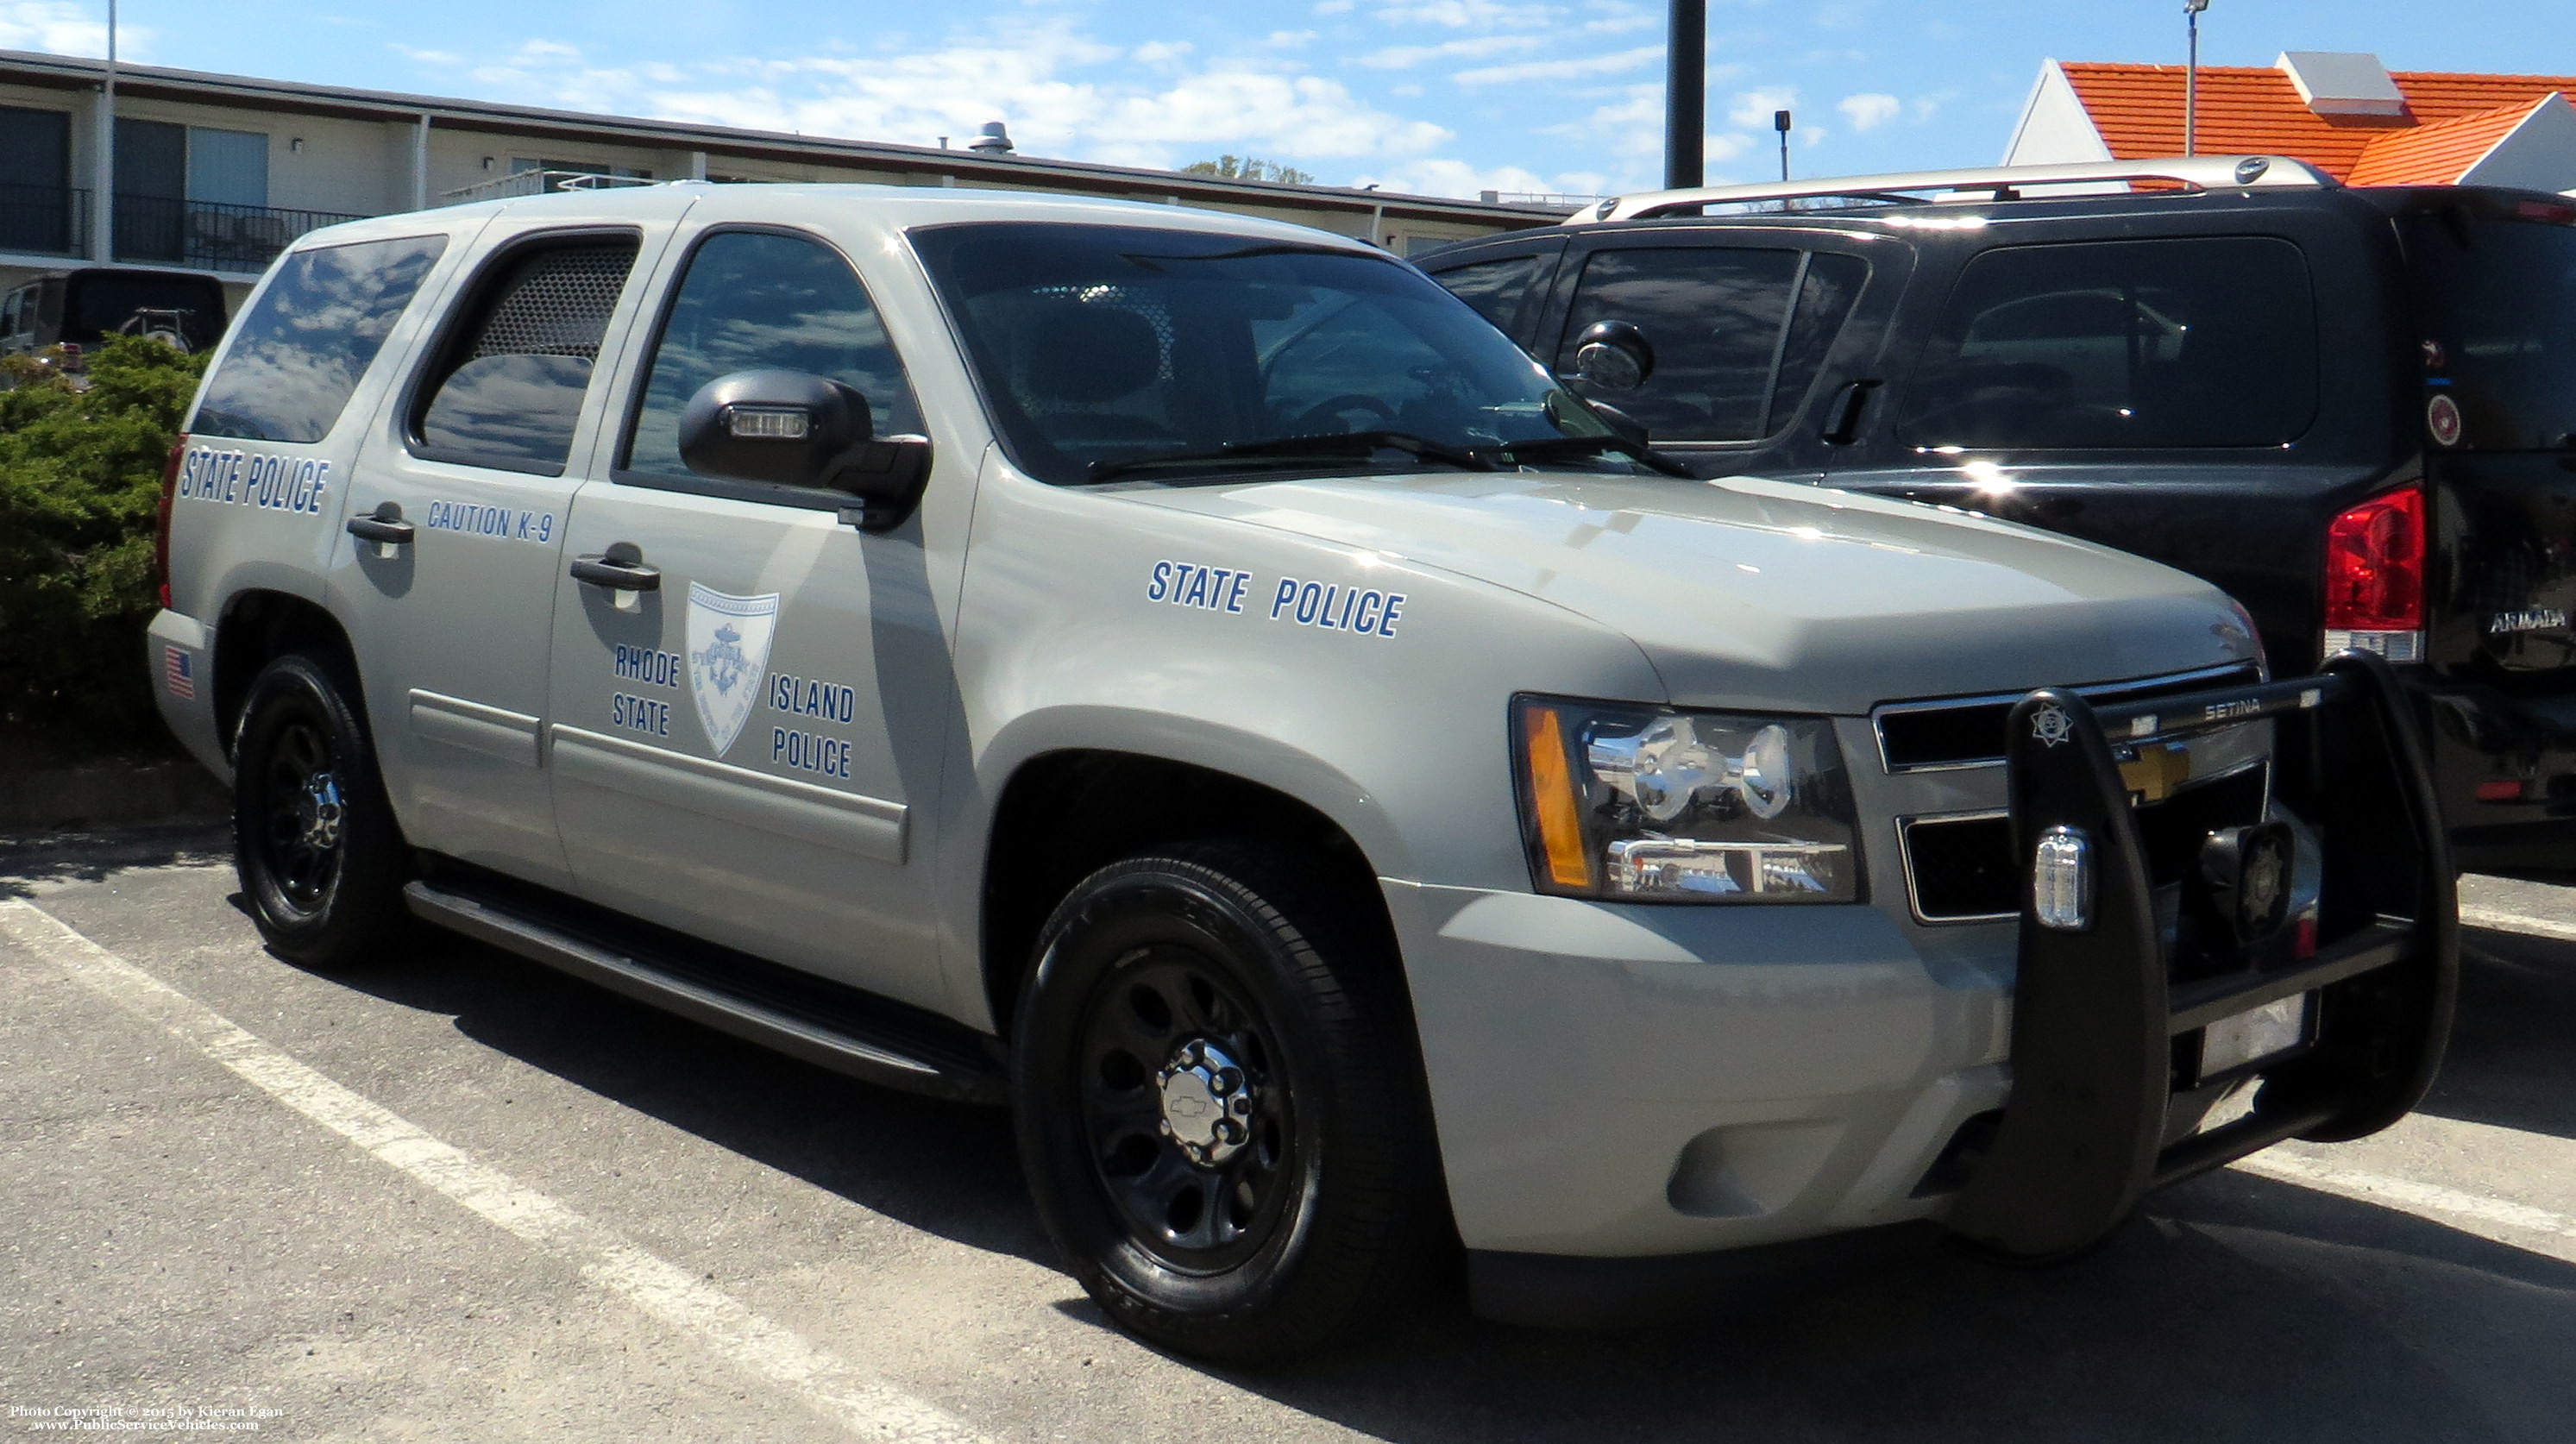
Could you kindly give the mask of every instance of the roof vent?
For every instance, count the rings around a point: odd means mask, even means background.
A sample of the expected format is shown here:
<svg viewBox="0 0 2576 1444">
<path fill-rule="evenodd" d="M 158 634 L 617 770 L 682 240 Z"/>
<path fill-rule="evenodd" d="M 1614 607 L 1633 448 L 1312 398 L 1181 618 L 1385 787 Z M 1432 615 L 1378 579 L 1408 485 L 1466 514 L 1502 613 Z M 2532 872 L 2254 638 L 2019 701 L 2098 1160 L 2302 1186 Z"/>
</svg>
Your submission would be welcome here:
<svg viewBox="0 0 2576 1444">
<path fill-rule="evenodd" d="M 981 135 L 966 147 L 972 151 L 992 156 L 1006 155 L 1015 152 L 1015 146 L 1007 133 L 1005 123 L 1000 121 L 986 122 L 981 128 Z"/>
<path fill-rule="evenodd" d="M 2320 116 L 2400 116 L 2406 113 L 2406 99 L 2375 54 L 2334 52 L 2282 52 L 2274 67 L 2286 74 L 2309 109 Z"/>
</svg>

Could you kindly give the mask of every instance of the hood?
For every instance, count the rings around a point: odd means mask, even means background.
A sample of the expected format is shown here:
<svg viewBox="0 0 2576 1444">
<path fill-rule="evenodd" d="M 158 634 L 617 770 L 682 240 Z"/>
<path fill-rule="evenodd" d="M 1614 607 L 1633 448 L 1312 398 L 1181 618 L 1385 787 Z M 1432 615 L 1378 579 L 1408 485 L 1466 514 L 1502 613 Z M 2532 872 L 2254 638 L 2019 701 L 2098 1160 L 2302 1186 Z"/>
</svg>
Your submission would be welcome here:
<svg viewBox="0 0 2576 1444">
<path fill-rule="evenodd" d="M 1560 473 L 1439 474 L 1136 488 L 1130 498 L 1163 507 L 1240 520 L 1459 574 L 1549 601 L 1630 636 L 1645 652 L 1680 705 L 1859 714 L 1884 701 L 2119 680 L 2195 669 L 2256 657 L 2256 642 L 2237 607 L 2209 584 L 2159 564 L 2039 530 L 1942 509 L 1789 483 L 1580 476 Z"/>
</svg>

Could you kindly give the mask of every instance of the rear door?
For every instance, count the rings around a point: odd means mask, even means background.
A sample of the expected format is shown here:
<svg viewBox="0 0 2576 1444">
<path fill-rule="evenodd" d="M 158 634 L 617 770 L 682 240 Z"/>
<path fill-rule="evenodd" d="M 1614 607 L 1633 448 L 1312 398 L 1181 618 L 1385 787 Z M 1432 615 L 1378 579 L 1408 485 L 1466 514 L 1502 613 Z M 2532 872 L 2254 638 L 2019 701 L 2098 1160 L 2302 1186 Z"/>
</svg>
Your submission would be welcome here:
<svg viewBox="0 0 2576 1444">
<path fill-rule="evenodd" d="M 1536 325 L 1537 353 L 1586 398 L 1618 408 L 1645 426 L 1655 446 L 1679 455 L 1704 477 L 1755 473 L 1779 479 L 1817 481 L 1828 466 L 1824 433 L 1848 379 L 1875 354 L 1876 316 L 1902 287 L 1911 262 L 1909 247 L 1886 239 L 1780 228 L 1729 229 L 1675 226 L 1583 234 L 1560 265 L 1545 318 Z M 1635 325 L 1654 350 L 1655 368 L 1640 387 L 1614 391 L 1572 379 L 1580 336 L 1605 320 Z"/>
<path fill-rule="evenodd" d="M 361 660 L 389 792 L 412 844 L 554 887 L 570 886 L 540 759 L 551 617 L 578 476 L 569 464 L 601 426 L 604 409 L 596 374 L 603 345 L 622 334 L 634 307 L 630 277 L 656 257 L 686 199 L 628 197 L 613 212 L 590 217 L 549 204 L 542 228 L 496 222 L 494 237 L 362 450 L 349 493 L 350 518 L 380 518 L 396 541 L 345 537 L 334 584 Z"/>
<path fill-rule="evenodd" d="M 2422 333 L 2423 383 L 2412 405 L 2432 446 L 2426 469 L 2439 501 L 2431 518 L 2451 585 L 2435 597 L 2427 652 L 2433 665 L 2524 694 L 2576 692 L 2576 422 L 2576 206 L 2538 200 L 2482 204 L 2463 196 L 2459 204 L 2399 221 Z"/>
</svg>

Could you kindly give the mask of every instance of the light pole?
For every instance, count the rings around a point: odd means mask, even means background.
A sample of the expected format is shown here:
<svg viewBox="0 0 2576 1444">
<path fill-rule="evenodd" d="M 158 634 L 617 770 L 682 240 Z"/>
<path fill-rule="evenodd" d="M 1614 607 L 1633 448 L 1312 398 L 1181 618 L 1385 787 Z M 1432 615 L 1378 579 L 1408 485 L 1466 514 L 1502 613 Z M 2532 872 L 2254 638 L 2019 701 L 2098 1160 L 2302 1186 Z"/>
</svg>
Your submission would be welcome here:
<svg viewBox="0 0 2576 1444">
<path fill-rule="evenodd" d="M 1667 50 L 1667 119 L 1665 187 L 1674 189 L 1702 186 L 1704 174 L 1706 0 L 1671 0 Z"/>
<path fill-rule="evenodd" d="M 1792 111 L 1785 109 L 1775 110 L 1774 119 L 1775 130 L 1778 134 L 1780 163 L 1780 178 L 1785 184 L 1790 178 L 1789 137 L 1793 122 Z"/>
<path fill-rule="evenodd" d="M 2187 54 L 2184 140 L 2183 153 L 2186 157 L 2196 155 L 2196 97 L 2198 22 L 2201 13 L 2207 9 L 2210 0 L 2184 0 L 2187 23 Z"/>
</svg>

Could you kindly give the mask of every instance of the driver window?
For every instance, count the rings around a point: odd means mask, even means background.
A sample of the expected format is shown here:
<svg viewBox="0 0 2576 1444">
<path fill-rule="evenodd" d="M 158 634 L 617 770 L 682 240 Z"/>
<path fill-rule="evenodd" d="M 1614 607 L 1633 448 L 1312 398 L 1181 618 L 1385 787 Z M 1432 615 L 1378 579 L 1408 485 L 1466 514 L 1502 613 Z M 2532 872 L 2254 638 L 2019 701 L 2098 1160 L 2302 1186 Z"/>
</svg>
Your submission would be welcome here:
<svg viewBox="0 0 2576 1444">
<path fill-rule="evenodd" d="M 842 382 L 867 397 L 878 436 L 920 434 L 923 422 L 903 367 L 861 282 L 838 253 L 811 239 L 765 232 L 720 232 L 703 241 L 689 261 L 656 344 L 622 468 L 630 472 L 676 477 L 691 475 L 678 453 L 678 422 L 690 399 L 708 382 L 734 372 L 763 369 L 795 370 Z"/>
</svg>

